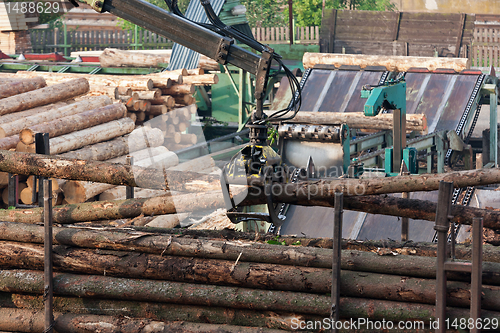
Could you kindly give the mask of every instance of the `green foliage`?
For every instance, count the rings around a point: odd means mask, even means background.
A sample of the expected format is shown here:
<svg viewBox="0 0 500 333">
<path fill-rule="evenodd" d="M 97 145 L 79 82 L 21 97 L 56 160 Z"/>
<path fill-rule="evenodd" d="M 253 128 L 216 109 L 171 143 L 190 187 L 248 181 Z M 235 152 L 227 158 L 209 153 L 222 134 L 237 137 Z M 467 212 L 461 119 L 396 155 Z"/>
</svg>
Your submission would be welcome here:
<svg viewBox="0 0 500 333">
<path fill-rule="evenodd" d="M 240 0 L 241 4 L 245 5 L 247 9 L 246 16 L 249 23 L 250 27 L 282 27 L 286 25 L 288 16 L 284 16 L 283 10 L 287 5 L 287 0 L 262 0 L 258 1 L 254 0 Z"/>
<path fill-rule="evenodd" d="M 277 245 L 286 245 L 286 242 L 284 241 L 279 241 L 279 236 L 278 234 L 275 238 L 267 241 L 268 244 Z"/>
<path fill-rule="evenodd" d="M 292 245 L 296 245 L 297 246 L 301 245 L 301 242 L 299 241 L 297 241 L 291 244 Z"/>
<path fill-rule="evenodd" d="M 294 17 L 296 26 L 320 26 L 321 24 L 323 0 L 294 0 L 293 5 Z M 388 0 L 325 0 L 325 8 L 360 10 L 391 11 L 395 9 L 395 6 Z M 287 7 L 283 13 L 284 17 L 288 17 L 288 8 Z"/>
</svg>

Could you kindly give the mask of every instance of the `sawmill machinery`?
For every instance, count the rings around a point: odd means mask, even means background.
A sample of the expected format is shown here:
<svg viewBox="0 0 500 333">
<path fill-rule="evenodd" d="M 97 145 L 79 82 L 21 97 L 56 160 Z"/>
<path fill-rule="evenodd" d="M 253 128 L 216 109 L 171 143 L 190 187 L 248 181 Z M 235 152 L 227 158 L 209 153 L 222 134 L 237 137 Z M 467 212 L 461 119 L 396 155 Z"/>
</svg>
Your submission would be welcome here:
<svg viewBox="0 0 500 333">
<path fill-rule="evenodd" d="M 332 159 L 345 170 L 344 161 L 349 161 L 345 177 L 357 176 L 366 177 L 374 176 L 385 177 L 400 174 L 402 160 L 410 173 L 443 172 L 450 167 L 472 168 L 472 157 L 482 150 L 486 167 L 498 165 L 497 144 L 497 105 L 499 82 L 494 72 L 485 74 L 478 70 L 466 69 L 459 72 L 449 69 L 435 69 L 411 68 L 404 72 L 390 72 L 384 67 L 369 66 L 365 67 L 341 65 L 337 66 L 318 64 L 306 70 L 301 82 L 303 97 L 301 110 L 293 120 L 277 123 L 280 134 L 279 151 L 284 163 L 292 167 L 303 168 L 311 180 L 338 175 L 331 171 Z M 347 113 L 362 111 L 367 116 L 374 116 L 378 113 L 393 112 L 394 125 L 392 130 L 371 132 L 358 128 L 350 128 L 351 139 L 346 148 L 342 149 L 334 144 L 326 143 L 322 146 L 309 140 L 305 134 L 322 125 L 307 123 L 297 123 L 301 112 L 317 112 L 319 117 L 321 113 L 332 112 Z M 281 234 L 320 237 L 332 234 L 332 223 L 333 209 L 324 207 L 311 207 L 288 205 L 280 205 L 279 210 L 282 218 L 281 227 L 271 226 L 270 230 Z M 356 239 L 398 239 L 401 235 L 401 223 L 398 218 L 344 210 L 343 238 Z M 435 233 L 432 222 L 410 220 L 410 239 L 417 241 L 432 241 Z M 409 132 L 404 128 L 405 122 L 400 120 L 408 114 L 425 114 L 428 124 L 428 133 Z M 473 188 L 455 190 L 452 203 L 466 205 L 475 200 L 472 194 Z M 437 192 L 410 193 L 412 199 L 437 200 Z M 276 104 L 280 103 L 279 98 L 286 100 L 286 91 L 279 89 Z M 481 136 L 484 129 L 490 129 L 490 135 L 479 140 L 473 138 Z M 482 104 L 490 104 L 490 112 L 481 114 Z M 340 150 L 346 151 L 349 158 L 341 155 Z M 338 151 L 334 157 L 331 151 Z"/>
</svg>

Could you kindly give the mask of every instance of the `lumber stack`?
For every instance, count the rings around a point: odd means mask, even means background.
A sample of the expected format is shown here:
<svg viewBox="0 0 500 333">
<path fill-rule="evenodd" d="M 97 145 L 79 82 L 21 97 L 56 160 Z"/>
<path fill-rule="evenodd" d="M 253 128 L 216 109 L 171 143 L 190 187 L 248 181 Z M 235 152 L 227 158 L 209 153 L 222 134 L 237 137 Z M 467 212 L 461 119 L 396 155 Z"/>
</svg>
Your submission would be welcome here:
<svg viewBox="0 0 500 333">
<path fill-rule="evenodd" d="M 54 227 L 54 282 L 56 325 L 77 325 L 78 320 L 70 321 L 65 318 L 86 318 L 102 325 L 112 322 L 121 327 L 117 318 L 127 316 L 127 325 L 154 323 L 166 327 L 176 321 L 184 321 L 185 326 L 179 332 L 210 332 L 211 327 L 203 326 L 207 321 L 222 328 L 229 327 L 228 332 L 282 330 L 291 330 L 293 322 L 321 320 L 329 317 L 331 307 L 332 249 L 303 247 L 295 241 L 295 246 L 274 245 L 245 240 L 256 235 L 216 232 L 209 238 L 203 237 L 200 230 L 194 240 L 191 234 L 180 235 L 172 230 L 165 230 L 161 233 L 111 231 Z M 436 258 L 401 254 L 388 256 L 359 250 L 343 249 L 341 265 L 341 301 L 338 307 L 341 319 L 347 320 L 361 318 L 398 322 L 402 320 L 429 322 L 435 318 Z M 26 313 L 29 308 L 31 317 L 43 311 L 43 226 L 0 221 L 0 310 L 2 314 Z M 500 263 L 485 261 L 482 290 L 482 318 L 499 318 Z M 467 317 L 469 313 L 469 284 L 466 274 L 454 273 L 448 276 L 448 304 L 447 315 L 450 319 Z M 16 317 L 3 316 L 11 319 L 2 320 L 2 330 L 28 331 Z M 195 325 L 200 325 L 198 330 L 192 330 Z"/>
</svg>

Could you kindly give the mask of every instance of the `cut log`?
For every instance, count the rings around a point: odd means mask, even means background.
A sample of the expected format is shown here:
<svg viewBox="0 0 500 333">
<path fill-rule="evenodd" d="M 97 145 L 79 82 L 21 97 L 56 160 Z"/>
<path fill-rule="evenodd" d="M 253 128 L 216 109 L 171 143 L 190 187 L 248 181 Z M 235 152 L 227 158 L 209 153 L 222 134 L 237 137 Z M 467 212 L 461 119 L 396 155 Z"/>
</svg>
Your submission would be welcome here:
<svg viewBox="0 0 500 333">
<path fill-rule="evenodd" d="M 100 65 L 103 67 L 158 67 L 165 64 L 169 63 L 170 55 L 164 56 L 149 54 L 144 53 L 132 52 L 111 48 L 106 48 L 99 57 Z"/>
<path fill-rule="evenodd" d="M 182 213 L 180 214 L 175 214 L 161 215 L 156 217 L 151 221 L 146 224 L 146 225 L 150 227 L 163 228 L 173 228 L 179 225 L 181 221 L 188 217 L 190 215 L 187 213 Z"/>
<path fill-rule="evenodd" d="M 153 81 L 147 78 L 135 77 L 132 78 L 126 75 L 118 76 L 120 75 L 101 75 L 79 74 L 54 73 L 52 72 L 32 72 L 20 71 L 15 74 L 21 77 L 27 77 L 42 76 L 48 81 L 49 79 L 61 81 L 64 80 L 72 80 L 76 78 L 83 78 L 87 79 L 89 84 L 96 85 L 116 87 L 121 86 L 139 90 L 148 90 L 153 89 Z M 67 85 L 67 82 L 62 83 Z"/>
<path fill-rule="evenodd" d="M 92 221 L 129 218 L 133 218 L 142 215 L 146 216 L 171 214 L 175 213 L 192 212 L 198 210 L 215 209 L 224 207 L 224 201 L 219 190 L 218 192 L 207 192 L 184 194 L 168 195 L 145 199 L 133 199 L 113 201 L 95 202 L 84 203 L 54 207 L 54 222 L 64 224 Z M 0 216 L 3 221 L 30 223 L 38 223 L 43 222 L 43 209 L 34 208 L 32 209 L 21 209 L 4 211 L 0 210 Z M 199 183 L 193 182 L 195 184 L 187 184 L 196 189 L 200 189 Z"/>
<path fill-rule="evenodd" d="M 0 106 L 0 115 L 2 115 L 14 112 L 21 111 L 36 107 L 45 105 L 59 101 L 61 101 L 87 93 L 89 89 L 89 84 L 86 79 L 80 78 L 55 85 L 20 94 L 2 99 L 2 102 Z"/>
<path fill-rule="evenodd" d="M 164 80 L 169 80 L 170 82 L 169 86 L 159 87 L 160 88 L 169 88 L 171 85 L 176 84 L 182 84 L 183 82 L 183 75 L 178 72 L 174 71 L 166 71 L 164 72 L 156 73 L 143 76 L 144 77 L 150 77 L 153 81 L 158 83 L 159 81 Z"/>
<path fill-rule="evenodd" d="M 126 136 L 117 138 L 106 142 L 100 143 L 74 151 L 66 153 L 60 155 L 61 157 L 85 160 L 91 160 L 102 161 L 107 160 L 149 147 L 156 147 L 162 145 L 164 139 L 161 130 L 155 128 L 141 127 L 134 130 L 133 132 Z"/>
<path fill-rule="evenodd" d="M 380 114 L 374 117 L 370 117 L 364 116 L 364 113 L 360 112 L 338 113 L 340 112 L 310 112 L 300 111 L 292 119 L 285 121 L 291 123 L 300 123 L 324 125 L 332 125 L 347 124 L 351 128 L 365 129 L 386 130 L 393 130 L 393 114 Z M 425 114 L 406 114 L 406 127 L 407 131 L 419 131 L 427 134 L 427 120 Z M 271 112 L 267 112 L 268 116 Z"/>
<path fill-rule="evenodd" d="M 84 202 L 105 191 L 113 188 L 117 185 L 80 181 L 67 181 L 62 188 L 66 201 L 71 204 Z M 178 163 L 178 157 L 173 152 L 169 152 L 166 148 L 161 146 L 152 149 L 148 149 L 131 154 L 134 159 L 134 164 L 143 167 L 153 167 L 162 170 Z M 125 157 L 120 157 L 107 161 L 111 163 L 125 163 Z"/>
<path fill-rule="evenodd" d="M 147 100 L 151 100 L 158 99 L 161 95 L 162 92 L 161 89 L 155 88 L 155 89 L 148 91 L 136 91 L 133 93 L 137 93 L 138 97 L 138 99 Z"/>
<path fill-rule="evenodd" d="M 185 76 L 189 75 L 189 71 L 187 69 L 183 68 L 181 69 L 166 71 L 158 73 L 158 74 L 171 73 L 175 73 L 179 75 Z"/>
<path fill-rule="evenodd" d="M 163 105 L 151 105 L 149 112 L 150 115 L 156 116 L 160 115 L 165 114 L 169 111 L 168 110 L 167 106 Z"/>
<path fill-rule="evenodd" d="M 4 204 L 8 205 L 9 203 L 8 196 L 9 198 L 9 190 L 10 189 L 6 188 L 2 191 L 2 200 L 4 203 Z M 27 187 L 26 183 L 22 182 L 20 182 L 18 186 L 18 194 L 20 195 L 21 192 Z M 20 200 L 16 201 L 19 202 L 19 201 Z"/>
<path fill-rule="evenodd" d="M 389 71 L 407 72 L 411 67 L 425 68 L 431 71 L 441 68 L 453 69 L 457 72 L 470 68 L 470 59 L 466 58 L 430 57 L 393 56 L 383 55 L 385 56 L 373 55 L 343 54 L 323 53 L 313 53 L 305 52 L 303 58 L 303 64 L 305 69 L 311 68 L 318 64 L 331 65 L 338 67 L 342 65 L 350 65 L 359 66 L 363 69 L 367 66 L 383 66 Z"/>
<path fill-rule="evenodd" d="M 25 79 L 17 82 L 9 83 L 4 83 L 0 84 L 0 99 L 31 91 L 42 88 L 46 86 L 45 80 L 41 77 L 30 79 Z"/>
<path fill-rule="evenodd" d="M 183 78 L 183 82 L 184 84 L 193 85 L 212 85 L 217 84 L 219 80 L 217 74 L 204 74 L 202 75 L 191 75 L 184 77 Z"/>
<path fill-rule="evenodd" d="M 174 95 L 174 99 L 176 103 L 176 104 L 183 105 L 190 105 L 195 103 L 196 102 L 194 97 L 189 95 Z"/>
<path fill-rule="evenodd" d="M 64 117 L 45 123 L 31 126 L 22 130 L 19 135 L 21 141 L 27 145 L 35 142 L 35 133 L 48 133 L 50 138 L 59 136 L 115 120 L 122 118 L 126 115 L 126 107 L 121 103 L 116 103 L 114 104 L 105 106 L 73 115 Z"/>
<path fill-rule="evenodd" d="M 84 146 L 109 140 L 129 133 L 133 131 L 135 127 L 135 122 L 129 118 L 121 118 L 123 119 L 116 120 L 92 127 L 54 138 L 49 140 L 50 142 L 50 150 L 51 154 L 59 154 L 80 148 Z"/>
<path fill-rule="evenodd" d="M 135 112 L 127 112 L 127 115 L 126 116 L 130 118 L 135 122 L 137 121 L 137 116 Z"/>
<path fill-rule="evenodd" d="M 121 95 L 126 95 L 131 96 L 132 94 L 132 89 L 131 89 L 127 87 L 120 86 L 116 88 L 118 89 L 118 94 Z"/>
<path fill-rule="evenodd" d="M 205 74 L 205 73 L 204 69 L 200 68 L 197 68 L 193 69 L 189 69 L 187 70 L 187 74 L 186 74 L 182 76 L 191 75 L 201 75 Z"/>
<path fill-rule="evenodd" d="M 175 143 L 186 144 L 196 144 L 197 142 L 197 138 L 196 134 L 187 134 L 175 133 L 179 135 L 178 136 L 174 136 L 174 139 Z"/>
<path fill-rule="evenodd" d="M 169 88 L 165 88 L 161 90 L 163 94 L 168 95 L 187 95 L 185 94 L 191 95 L 195 93 L 195 85 L 181 84 L 183 85 L 176 84 L 174 85 L 173 85 Z"/>
<path fill-rule="evenodd" d="M 237 333 L 241 332 L 256 333 L 280 333 L 284 329 L 290 330 L 290 318 L 293 314 L 284 314 L 283 318 L 275 313 L 264 313 L 248 310 L 239 310 L 193 307 L 192 312 L 188 306 L 147 303 L 135 303 L 127 301 L 108 301 L 88 300 L 88 306 L 83 299 L 73 298 L 58 298 L 54 298 L 54 330 L 58 332 L 71 332 L 76 333 L 99 332 L 149 333 L 153 332 L 197 333 Z M 41 297 L 33 298 L 22 295 L 8 294 L 2 300 L 3 306 L 7 306 L 17 303 L 25 309 L 13 308 L 2 308 L 0 314 L 6 318 L 5 323 L 1 323 L 0 329 L 10 331 L 36 333 L 44 331 L 44 322 L 43 301 Z M 322 320 L 317 316 L 311 315 L 313 320 Z M 101 314 L 89 314 L 93 310 Z M 277 327 L 278 329 L 265 328 L 266 326 Z M 204 321 L 214 322 L 216 324 L 208 324 Z M 262 327 L 248 327 L 254 324 Z M 302 316 L 295 320 L 303 320 Z M 227 322 L 233 323 L 227 326 Z"/>
<path fill-rule="evenodd" d="M 146 118 L 146 113 L 143 111 L 139 111 L 141 112 L 137 112 L 137 116 L 136 118 L 137 122 L 143 122 Z"/>
<path fill-rule="evenodd" d="M 164 105 L 171 108 L 175 105 L 175 99 L 171 96 L 167 95 L 163 95 L 159 98 L 154 100 L 151 100 L 151 104 L 154 105 Z"/>
<path fill-rule="evenodd" d="M 88 95 L 96 96 L 97 95 L 105 95 L 109 97 L 114 99 L 118 99 L 119 95 L 118 88 L 116 87 L 105 86 L 91 85 L 90 88 Z"/>
<path fill-rule="evenodd" d="M 57 108 L 50 109 L 46 111 L 28 117 L 24 117 L 12 122 L 0 125 L 0 137 L 8 137 L 19 133 L 23 129 L 35 125 L 52 121 L 64 117 L 77 114 L 89 110 L 112 104 L 112 102 L 110 98 L 106 96 L 97 96 Z M 3 149 L 8 149 L 13 147 L 1 143 L 3 142 L 0 138 L 0 146 Z"/>
<path fill-rule="evenodd" d="M 123 200 L 127 199 L 126 198 L 126 186 L 116 186 L 116 187 L 109 189 L 105 191 L 99 195 L 99 201 Z M 169 193 L 161 190 L 143 189 L 138 188 L 134 190 L 134 198 L 149 198 L 164 195 Z"/>
<path fill-rule="evenodd" d="M 0 116 L 0 124 L 10 123 L 24 117 L 32 116 L 49 110 L 54 109 L 71 104 L 75 102 L 75 101 L 71 99 L 66 101 L 57 102 L 47 105 L 30 109 L 23 111 L 12 113 L 6 115 Z"/>
</svg>

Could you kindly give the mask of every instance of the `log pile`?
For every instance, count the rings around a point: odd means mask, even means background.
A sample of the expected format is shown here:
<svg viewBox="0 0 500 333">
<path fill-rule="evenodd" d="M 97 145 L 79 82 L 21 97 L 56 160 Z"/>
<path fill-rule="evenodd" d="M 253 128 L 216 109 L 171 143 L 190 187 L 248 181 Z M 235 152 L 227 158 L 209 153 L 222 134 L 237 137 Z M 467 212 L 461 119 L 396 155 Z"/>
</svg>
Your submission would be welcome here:
<svg viewBox="0 0 500 333">
<path fill-rule="evenodd" d="M 115 318 L 126 316 L 130 326 L 140 320 L 145 324 L 152 322 L 167 328 L 173 321 L 184 321 L 187 326 L 178 332 L 188 332 L 195 323 L 202 324 L 227 325 L 236 331 L 250 332 L 259 328 L 264 329 L 292 330 L 298 321 L 319 320 L 330 317 L 330 305 L 332 249 L 299 246 L 274 245 L 246 240 L 256 235 L 242 234 L 234 240 L 220 239 L 228 236 L 227 232 L 212 233 L 212 239 L 178 234 L 169 229 L 157 234 L 131 230 L 126 232 L 80 228 L 53 227 L 54 282 L 56 325 L 75 325 L 85 318 L 91 318 L 94 322 L 119 324 Z M 340 318 L 345 320 L 363 318 L 398 322 L 402 320 L 423 321 L 427 325 L 434 317 L 436 258 L 403 254 L 386 256 L 371 252 L 349 249 L 343 249 L 342 257 Z M 43 250 L 44 232 L 42 226 L 0 221 L 0 311 L 4 314 L 29 314 L 32 325 L 43 310 Z M 500 305 L 500 262 L 483 262 L 482 318 L 498 318 Z M 466 274 L 454 273 L 448 276 L 447 314 L 450 319 L 467 317 L 469 312 L 469 284 Z M 17 316 L 15 321 L 3 320 L 0 328 L 26 331 Z M 72 322 L 66 318 L 82 318 Z M 211 327 L 205 326 L 203 331 L 208 332 Z"/>
<path fill-rule="evenodd" d="M 0 149 L 24 152 L 35 152 L 35 133 L 48 133 L 50 151 L 51 155 L 62 154 L 66 157 L 87 160 L 110 160 L 117 163 L 125 163 L 125 157 L 116 162 L 116 158 L 146 149 L 151 150 L 164 144 L 164 133 L 158 128 L 152 126 L 136 128 L 136 124 L 127 114 L 127 108 L 124 104 L 105 95 L 85 95 L 89 90 L 88 79 L 81 77 L 69 76 L 67 81 L 53 78 L 48 74 L 47 81 L 42 77 L 30 74 L 26 76 L 7 74 L 0 85 L 0 96 L 2 103 L 0 110 L 4 115 L 0 117 Z M 33 177 L 19 176 L 18 197 L 20 204 L 33 204 L 33 192 L 39 191 L 33 184 Z M 53 205 L 66 203 L 63 190 L 65 181 L 53 179 Z M 3 202 L 8 205 L 7 173 L 1 172 L 0 177 L 0 186 Z M 164 149 L 162 157 L 166 159 L 168 154 L 173 163 L 167 166 L 177 165 L 178 161 L 177 156 L 164 147 L 160 147 Z M 150 164 L 160 162 L 157 160 L 149 160 Z M 118 88 L 114 86 L 115 91 L 118 95 Z M 84 201 L 93 198 L 87 196 Z"/>
</svg>

